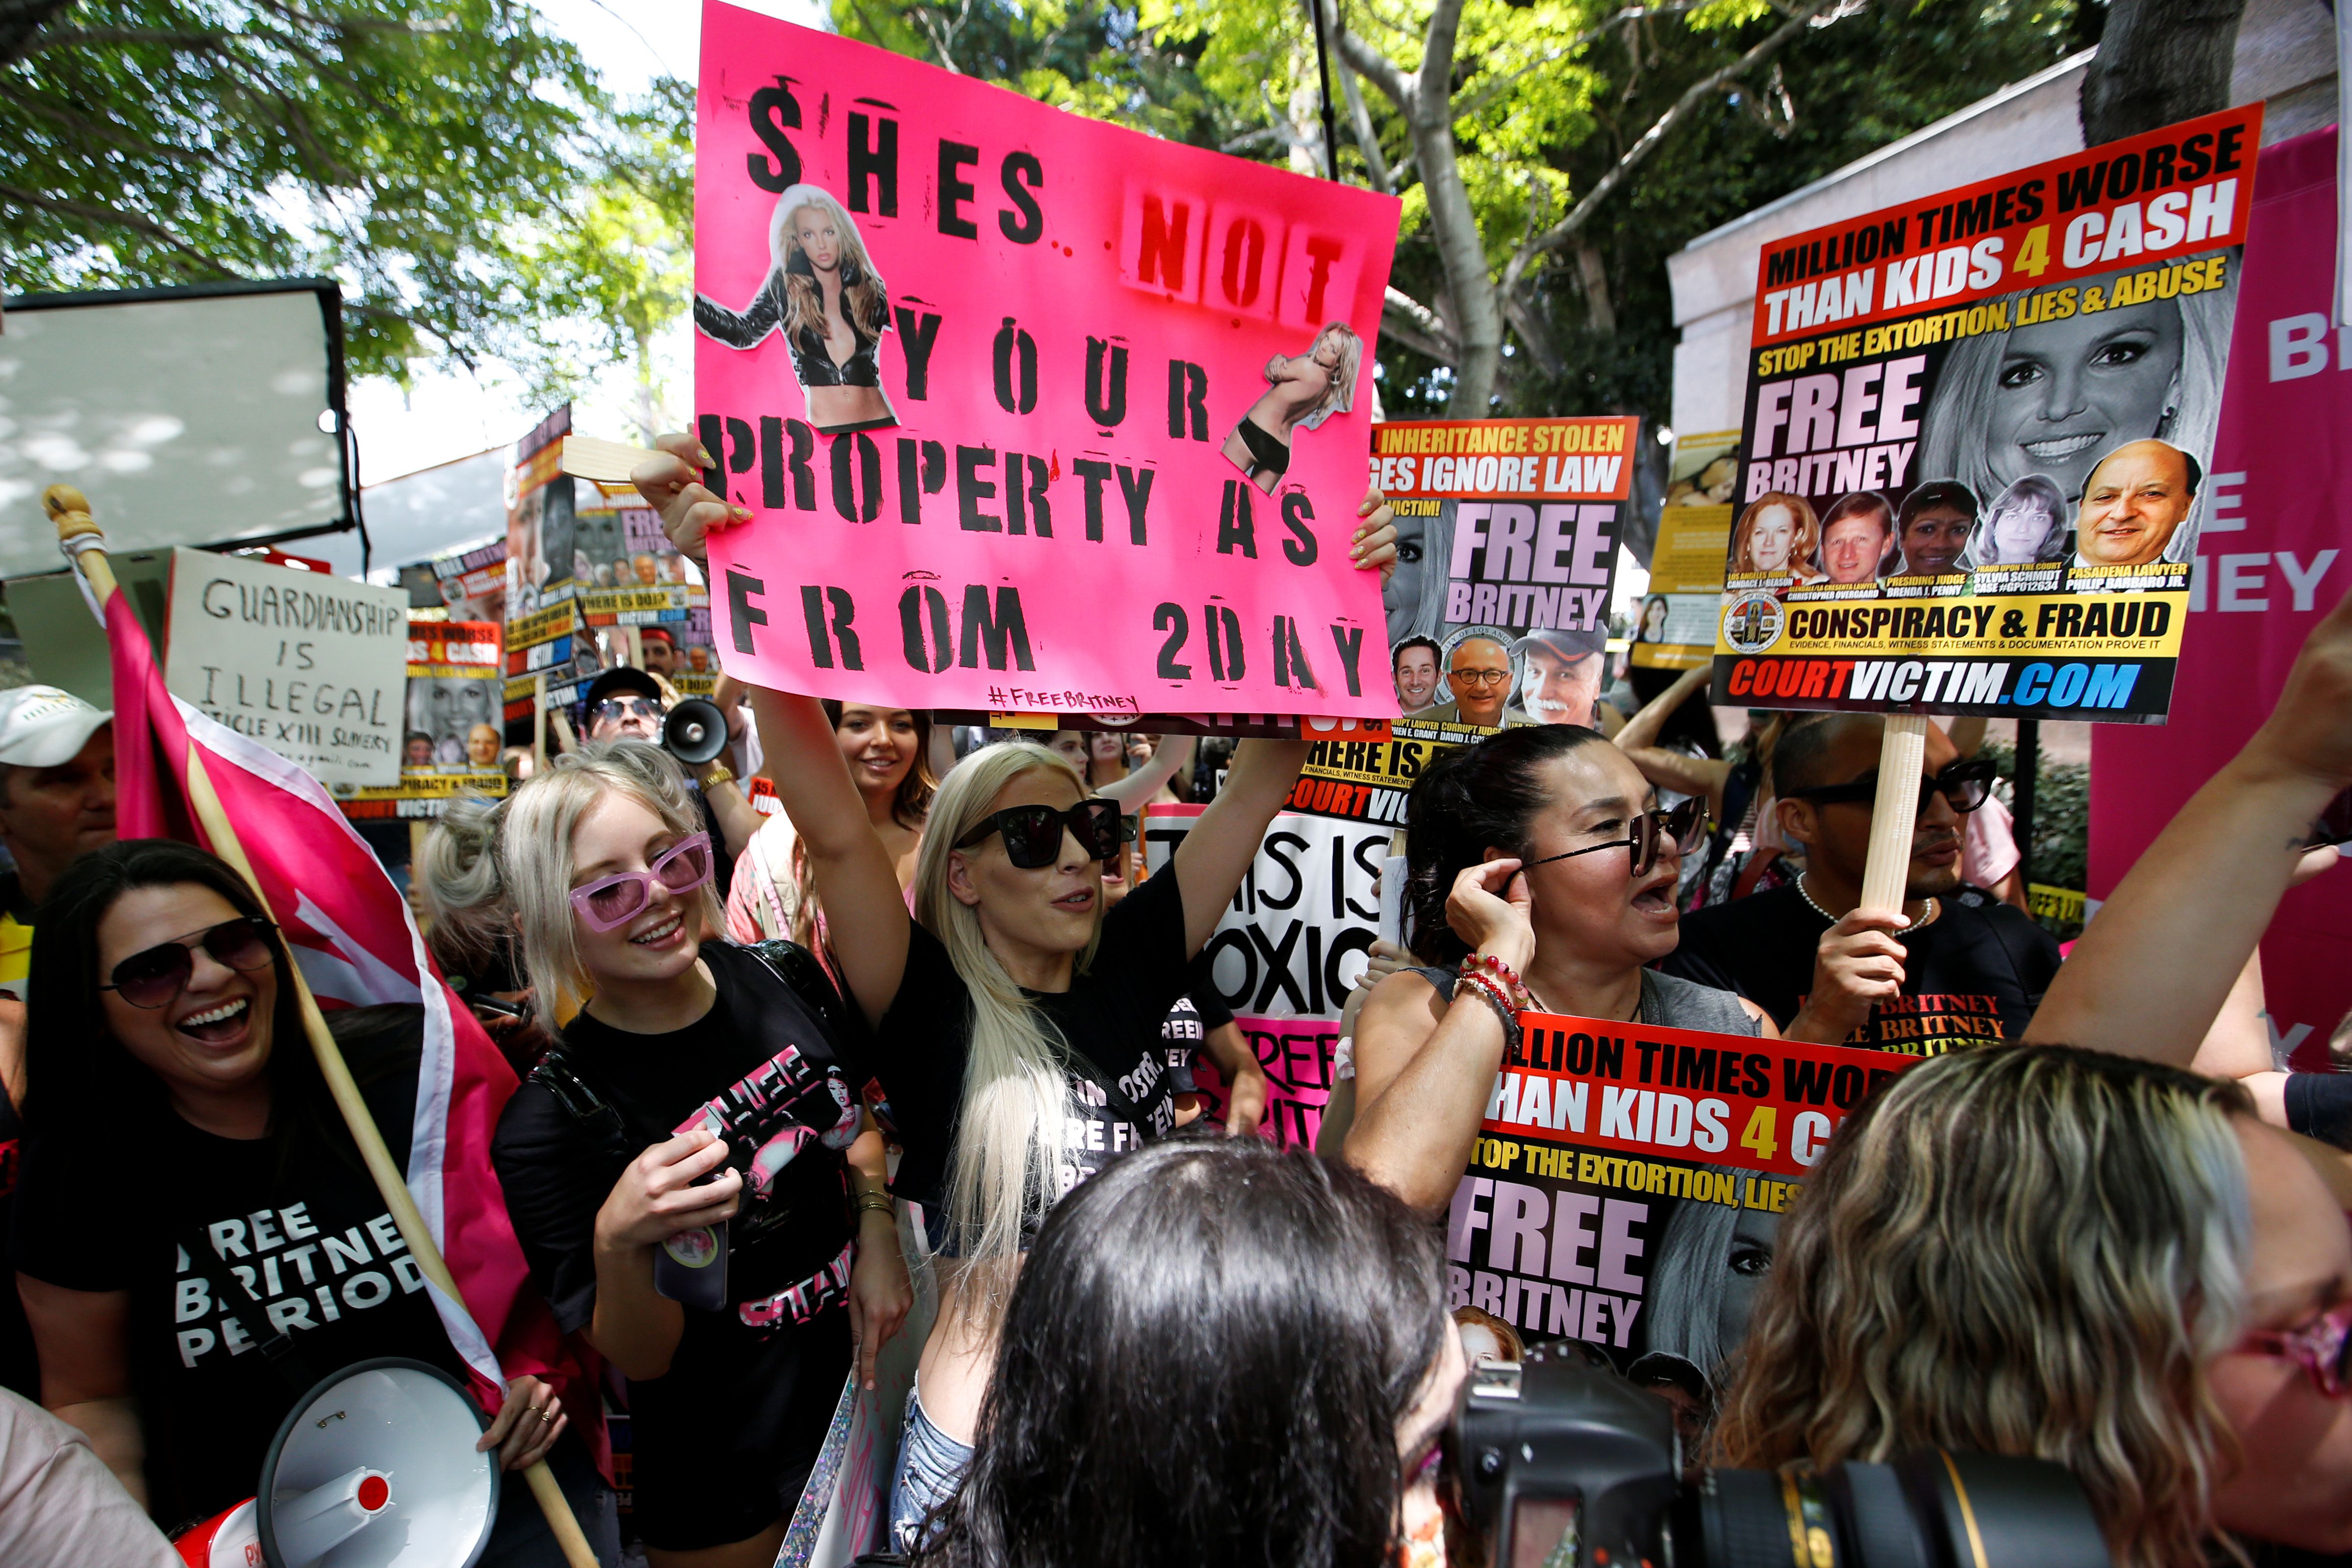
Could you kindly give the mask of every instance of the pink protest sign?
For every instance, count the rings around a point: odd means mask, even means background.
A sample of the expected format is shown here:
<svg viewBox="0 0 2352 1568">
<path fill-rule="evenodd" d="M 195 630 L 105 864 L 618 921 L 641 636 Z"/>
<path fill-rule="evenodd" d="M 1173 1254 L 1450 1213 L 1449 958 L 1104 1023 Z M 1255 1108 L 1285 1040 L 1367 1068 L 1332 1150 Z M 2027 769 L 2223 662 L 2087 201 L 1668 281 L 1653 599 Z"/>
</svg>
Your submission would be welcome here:
<svg viewBox="0 0 2352 1568">
<path fill-rule="evenodd" d="M 730 671 L 784 689 L 915 707 L 1393 715 L 1379 582 L 1347 559 L 1368 467 L 1372 352 L 1398 222 L 1397 201 L 1088 120 L 890 53 L 720 5 L 706 6 L 697 141 L 697 399 L 712 484 L 756 516 L 711 542 L 714 639 Z"/>
<path fill-rule="evenodd" d="M 2246 741 L 2270 711 L 2305 636 L 2352 586 L 2352 447 L 2340 434 L 2352 427 L 2352 334 L 2335 330 L 2328 313 L 2336 277 L 2336 131 L 2330 127 L 2262 150 L 2235 334 L 2209 483 L 2216 501 L 2200 537 L 2181 663 L 2167 728 L 2143 732 L 2105 726 L 2093 732 L 2088 891 L 2104 898 L 2182 805 Z M 2287 894 L 2262 945 L 2273 1051 L 2298 1052 L 2305 1069 L 2327 1067 L 2326 1038 L 2352 1000 L 2352 871 L 2341 867 Z"/>
</svg>

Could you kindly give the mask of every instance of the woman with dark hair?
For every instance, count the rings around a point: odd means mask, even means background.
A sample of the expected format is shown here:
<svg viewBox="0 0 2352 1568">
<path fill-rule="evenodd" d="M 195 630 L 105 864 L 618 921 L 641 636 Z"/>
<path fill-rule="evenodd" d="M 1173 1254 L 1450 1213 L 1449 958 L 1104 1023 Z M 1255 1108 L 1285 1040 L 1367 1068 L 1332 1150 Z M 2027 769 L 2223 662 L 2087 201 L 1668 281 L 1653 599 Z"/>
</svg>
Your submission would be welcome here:
<svg viewBox="0 0 2352 1568">
<path fill-rule="evenodd" d="M 928 711 L 898 709 L 825 699 L 821 705 L 865 804 L 868 819 L 896 869 L 902 888 L 910 883 L 925 822 L 940 784 L 929 764 L 932 721 Z M 767 819 L 737 862 L 737 872 L 726 900 L 726 922 L 730 937 L 741 944 L 784 938 L 823 954 L 824 921 L 807 856 L 788 816 L 779 811 Z"/>
<path fill-rule="evenodd" d="M 2051 565 L 2065 559 L 2069 535 L 2067 501 L 2054 482 L 2042 474 L 2029 474 L 2016 480 L 1992 502 L 1976 526 L 1961 565 L 1968 570 L 2000 565 Z"/>
<path fill-rule="evenodd" d="M 39 1351 L 45 1405 L 83 1430 L 122 1482 L 165 1524 L 205 1517 L 252 1495 L 275 1432 L 310 1380 L 357 1361 L 398 1354 L 465 1374 L 385 1207 L 331 1101 L 308 1042 L 283 942 L 238 874 L 213 855 L 173 841 L 135 839 L 85 854 L 59 880 L 40 913 L 33 961 L 43 980 L 29 1012 L 28 1140 L 11 1252 Z M 329 1020 L 396 1163 L 404 1165 L 416 1094 L 423 1007 L 394 1005 L 337 1011 Z M 557 1446 L 570 1420 L 549 1384 L 519 1375 L 480 1448 L 498 1446 L 506 1469 L 552 1457 L 586 1528 L 616 1550 L 609 1505 L 578 1442 Z M 539 1511 L 511 1488 L 486 1563 L 560 1562 Z"/>
<path fill-rule="evenodd" d="M 1416 967 L 1384 979 L 1365 1005 L 1353 1034 L 1358 1111 L 1345 1143 L 1346 1157 L 1426 1214 L 1444 1212 L 1464 1173 L 1519 1009 L 1733 1034 L 1773 1033 L 1762 1010 L 1735 995 L 1664 976 L 1644 967 L 1673 951 L 1679 937 L 1675 892 L 1682 857 L 1698 846 L 1706 822 L 1703 800 L 1663 810 L 1634 761 L 1596 732 L 1570 725 L 1510 729 L 1439 758 L 1417 779 L 1408 803 L 1408 901 Z"/>
<path fill-rule="evenodd" d="M 1439 1237 L 1393 1197 L 1342 1165 L 1255 1140 L 1180 1139 L 1118 1158 L 1054 1208 L 1012 1297 L 967 1478 L 924 1562 L 962 1568 L 1184 1568 L 1251 1563 L 1289 1568 L 1380 1568 L 1399 1559 L 1407 1490 L 1425 1471 L 1466 1372 L 1448 1314 Z"/>
</svg>

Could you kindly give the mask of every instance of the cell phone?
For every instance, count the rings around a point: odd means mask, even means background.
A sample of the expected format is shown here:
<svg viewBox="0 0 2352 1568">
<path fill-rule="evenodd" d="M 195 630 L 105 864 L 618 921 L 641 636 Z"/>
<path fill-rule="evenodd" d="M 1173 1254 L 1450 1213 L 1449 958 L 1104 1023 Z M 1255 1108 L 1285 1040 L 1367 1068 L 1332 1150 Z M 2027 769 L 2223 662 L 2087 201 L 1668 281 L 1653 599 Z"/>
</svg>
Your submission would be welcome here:
<svg viewBox="0 0 2352 1568">
<path fill-rule="evenodd" d="M 2314 834 L 2305 845 L 2306 849 L 2352 842 L 2352 789 L 2347 789 L 2336 797 L 2323 811 L 2315 823 Z"/>
</svg>

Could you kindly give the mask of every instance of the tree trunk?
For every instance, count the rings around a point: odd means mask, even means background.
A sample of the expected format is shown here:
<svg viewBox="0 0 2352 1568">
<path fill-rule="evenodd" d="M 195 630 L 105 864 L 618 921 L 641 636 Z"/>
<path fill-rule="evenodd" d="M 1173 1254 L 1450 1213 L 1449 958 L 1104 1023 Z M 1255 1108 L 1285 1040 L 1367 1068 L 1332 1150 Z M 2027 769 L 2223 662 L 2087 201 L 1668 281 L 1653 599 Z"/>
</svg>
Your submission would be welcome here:
<svg viewBox="0 0 2352 1568">
<path fill-rule="evenodd" d="M 2081 88 L 2079 112 L 2086 146 L 2094 146 L 2229 107 L 2236 37 L 2244 0 L 2113 0 L 2099 47 Z"/>
<path fill-rule="evenodd" d="M 1454 308 L 1452 311 L 1461 351 L 1446 416 L 1456 419 L 1488 417 L 1501 352 L 1504 325 L 1499 295 L 1485 253 L 1458 162 L 1450 120 L 1442 118 L 1450 107 L 1442 103 L 1433 112 L 1433 124 L 1415 121 L 1413 134 L 1437 246 Z"/>
</svg>

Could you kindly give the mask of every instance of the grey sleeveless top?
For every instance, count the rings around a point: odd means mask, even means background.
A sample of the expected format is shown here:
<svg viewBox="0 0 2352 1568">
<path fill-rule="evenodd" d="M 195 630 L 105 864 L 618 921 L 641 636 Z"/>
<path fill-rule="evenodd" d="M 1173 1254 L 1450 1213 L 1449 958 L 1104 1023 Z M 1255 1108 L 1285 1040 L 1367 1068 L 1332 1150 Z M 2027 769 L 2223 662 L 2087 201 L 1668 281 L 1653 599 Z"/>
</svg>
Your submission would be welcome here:
<svg viewBox="0 0 2352 1568">
<path fill-rule="evenodd" d="M 1642 988 L 1636 1021 L 1645 1025 L 1729 1034 L 1755 1036 L 1760 1033 L 1759 1021 L 1746 1011 L 1736 994 L 1645 968 L 1641 974 Z M 1427 980 L 1450 1005 L 1458 977 L 1458 967 L 1451 966 L 1412 967 L 1410 971 Z"/>
</svg>

